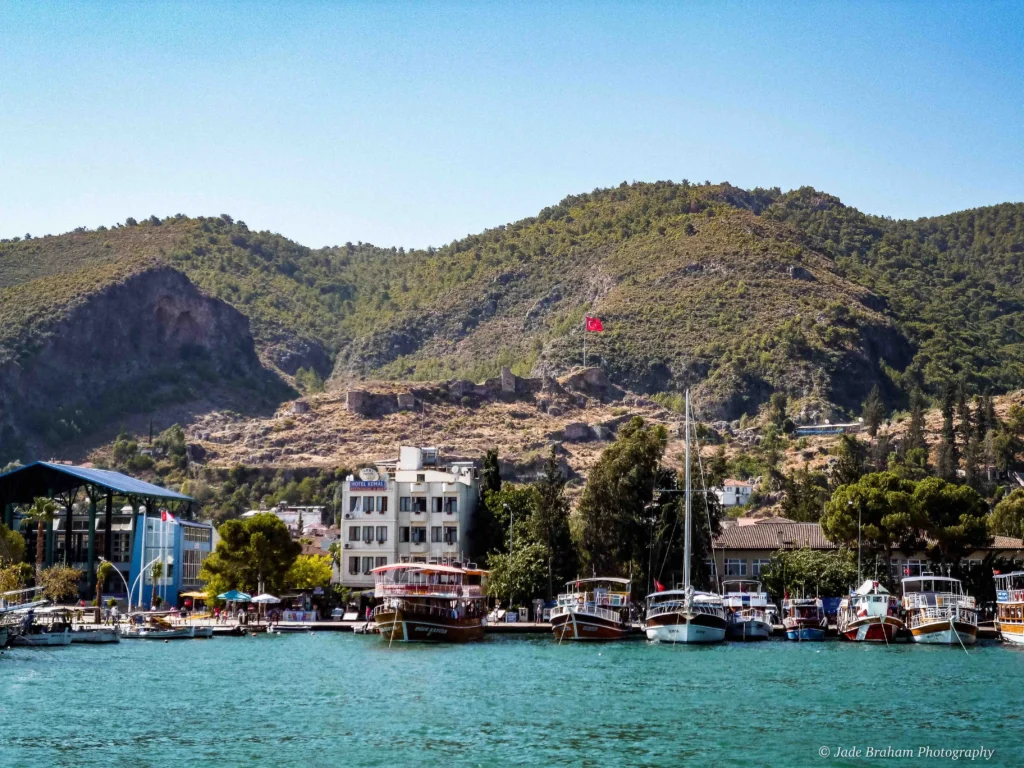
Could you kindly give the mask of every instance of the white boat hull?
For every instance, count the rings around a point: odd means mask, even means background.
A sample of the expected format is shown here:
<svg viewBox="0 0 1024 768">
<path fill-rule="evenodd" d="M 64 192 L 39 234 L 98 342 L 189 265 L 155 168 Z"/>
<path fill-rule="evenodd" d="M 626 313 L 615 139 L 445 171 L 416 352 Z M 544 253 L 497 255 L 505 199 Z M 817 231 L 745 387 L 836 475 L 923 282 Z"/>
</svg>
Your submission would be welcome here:
<svg viewBox="0 0 1024 768">
<path fill-rule="evenodd" d="M 11 645 L 15 647 L 49 647 L 66 646 L 71 644 L 71 635 L 70 631 L 66 630 L 63 632 L 19 635 L 15 636 L 11 639 Z"/>
<path fill-rule="evenodd" d="M 211 626 L 197 626 L 192 628 L 193 629 L 195 638 L 212 638 L 214 635 L 214 628 Z"/>
<path fill-rule="evenodd" d="M 71 643 L 95 644 L 118 643 L 120 640 L 120 633 L 115 629 L 111 628 L 109 629 L 97 629 L 77 631 L 71 633 Z"/>
<path fill-rule="evenodd" d="M 195 628 L 191 627 L 166 630 L 143 630 L 136 632 L 129 632 L 122 635 L 126 639 L 164 640 L 179 639 L 191 639 L 195 637 Z"/>
<path fill-rule="evenodd" d="M 976 635 L 968 632 L 960 631 L 956 631 L 948 627 L 943 630 L 930 631 L 926 634 L 913 634 L 912 636 L 914 643 L 929 644 L 937 644 L 959 646 L 961 642 L 965 645 L 973 645 L 976 641 Z"/>
<path fill-rule="evenodd" d="M 689 643 L 696 644 L 721 642 L 725 637 L 725 629 L 686 622 L 682 623 L 647 627 L 645 631 L 648 639 L 655 642 L 678 643 Z"/>
</svg>

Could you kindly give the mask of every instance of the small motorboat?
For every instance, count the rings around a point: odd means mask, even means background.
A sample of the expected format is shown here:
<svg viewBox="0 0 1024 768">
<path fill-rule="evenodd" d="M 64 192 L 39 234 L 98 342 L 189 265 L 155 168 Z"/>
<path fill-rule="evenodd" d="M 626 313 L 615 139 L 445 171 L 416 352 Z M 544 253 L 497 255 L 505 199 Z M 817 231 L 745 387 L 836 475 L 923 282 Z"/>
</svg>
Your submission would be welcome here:
<svg viewBox="0 0 1024 768">
<path fill-rule="evenodd" d="M 37 611 L 33 608 L 29 608 L 20 619 L 20 623 L 17 629 L 10 633 L 10 644 L 14 647 L 50 647 L 70 645 L 71 641 L 70 623 L 66 621 L 65 615 L 63 611 L 41 608 Z"/>
<path fill-rule="evenodd" d="M 775 617 L 775 607 L 770 601 L 769 595 L 762 590 L 760 582 L 753 580 L 737 579 L 722 582 L 723 600 L 728 620 L 727 634 L 730 639 L 741 640 L 758 640 L 767 639 L 771 636 Z"/>
<path fill-rule="evenodd" d="M 146 616 L 146 624 L 140 628 L 131 629 L 121 634 L 124 639 L 169 640 L 176 639 L 193 639 L 195 635 L 195 627 L 189 626 L 174 626 L 162 617 Z"/>
<path fill-rule="evenodd" d="M 102 628 L 82 629 L 76 629 L 71 632 L 71 643 L 97 644 L 118 643 L 120 640 L 120 633 L 118 629 L 113 627 L 100 627 Z"/>
<path fill-rule="evenodd" d="M 194 626 L 193 629 L 195 638 L 212 638 L 214 635 L 214 627 L 210 624 L 205 626 Z"/>
<path fill-rule="evenodd" d="M 790 598 L 786 597 L 783 602 L 783 624 L 788 639 L 798 641 L 820 641 L 825 639 L 827 619 L 821 598 Z"/>
</svg>

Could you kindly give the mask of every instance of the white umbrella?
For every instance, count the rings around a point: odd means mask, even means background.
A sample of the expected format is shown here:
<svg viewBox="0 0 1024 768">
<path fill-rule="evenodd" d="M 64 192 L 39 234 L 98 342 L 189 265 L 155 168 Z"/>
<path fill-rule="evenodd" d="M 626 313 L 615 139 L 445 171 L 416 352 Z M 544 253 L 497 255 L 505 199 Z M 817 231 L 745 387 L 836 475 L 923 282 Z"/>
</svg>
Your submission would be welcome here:
<svg viewBox="0 0 1024 768">
<path fill-rule="evenodd" d="M 268 593 L 264 593 L 252 598 L 250 602 L 257 604 L 279 604 L 282 600 Z"/>
</svg>

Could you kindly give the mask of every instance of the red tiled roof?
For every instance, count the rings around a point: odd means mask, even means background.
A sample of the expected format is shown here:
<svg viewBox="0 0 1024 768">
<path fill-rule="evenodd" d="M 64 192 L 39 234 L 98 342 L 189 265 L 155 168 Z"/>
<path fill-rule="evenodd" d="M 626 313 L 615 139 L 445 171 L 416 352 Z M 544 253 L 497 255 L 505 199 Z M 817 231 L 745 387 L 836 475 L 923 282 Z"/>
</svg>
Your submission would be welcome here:
<svg viewBox="0 0 1024 768">
<path fill-rule="evenodd" d="M 721 535 L 714 540 L 715 549 L 762 550 L 795 549 L 806 547 L 814 549 L 829 550 L 838 549 L 837 545 L 825 537 L 818 523 L 777 522 L 769 518 L 754 525 L 734 525 L 724 528 Z M 1024 540 L 1012 537 L 995 536 L 992 544 L 984 549 L 991 550 L 1024 550 Z"/>
<path fill-rule="evenodd" d="M 826 539 L 818 523 L 786 523 L 760 522 L 756 525 L 740 526 L 732 526 L 723 530 L 722 534 L 715 539 L 714 547 L 724 549 L 758 549 L 775 550 L 786 548 L 838 549 L 837 545 Z"/>
</svg>

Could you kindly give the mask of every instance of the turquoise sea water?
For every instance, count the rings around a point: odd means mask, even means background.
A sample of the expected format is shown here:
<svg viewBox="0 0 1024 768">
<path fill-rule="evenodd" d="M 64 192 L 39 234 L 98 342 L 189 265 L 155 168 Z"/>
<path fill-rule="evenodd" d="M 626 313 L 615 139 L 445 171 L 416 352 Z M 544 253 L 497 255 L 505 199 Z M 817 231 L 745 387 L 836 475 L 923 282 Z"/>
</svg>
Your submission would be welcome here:
<svg viewBox="0 0 1024 768">
<path fill-rule="evenodd" d="M 446 765 L 724 766 L 949 765 L 953 760 L 918 758 L 918 748 L 995 750 L 985 765 L 1024 766 L 1024 651 L 985 641 L 969 651 L 898 644 L 888 648 L 835 641 L 799 644 L 783 641 L 698 647 L 650 645 L 641 640 L 606 645 L 556 644 L 548 637 L 490 637 L 483 643 L 459 646 L 387 646 L 376 637 L 323 632 L 313 635 L 170 642 L 126 641 L 117 646 L 6 650 L 0 658 L 0 766 L 361 766 Z M 840 748 L 913 749 L 913 758 L 821 757 L 818 750 Z"/>
</svg>

